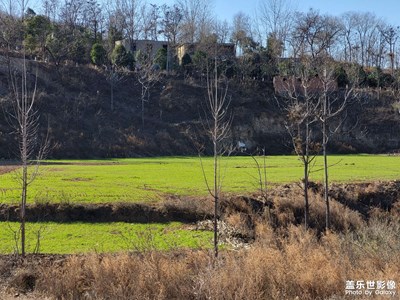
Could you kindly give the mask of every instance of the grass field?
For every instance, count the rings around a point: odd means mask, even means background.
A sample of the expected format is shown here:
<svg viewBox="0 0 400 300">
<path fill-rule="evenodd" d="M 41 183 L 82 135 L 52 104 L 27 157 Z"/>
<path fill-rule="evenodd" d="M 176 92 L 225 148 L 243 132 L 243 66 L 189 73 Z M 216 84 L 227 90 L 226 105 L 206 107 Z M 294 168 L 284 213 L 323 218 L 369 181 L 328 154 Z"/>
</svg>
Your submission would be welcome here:
<svg viewBox="0 0 400 300">
<path fill-rule="evenodd" d="M 198 157 L 163 157 L 159 158 L 131 159 L 47 161 L 45 165 L 41 166 L 39 175 L 30 187 L 28 198 L 29 203 L 40 202 L 72 202 L 89 203 L 128 202 L 150 202 L 157 201 L 167 194 L 192 196 L 197 195 L 202 196 L 208 194 L 203 177 L 200 161 Z M 329 156 L 330 170 L 330 180 L 336 182 L 354 182 L 376 180 L 389 180 L 400 179 L 400 157 L 381 155 L 345 155 L 345 156 Z M 224 175 L 223 184 L 223 191 L 242 193 L 255 191 L 257 187 L 257 169 L 252 157 L 230 157 L 223 159 L 221 168 Z M 266 158 L 268 178 L 269 183 L 285 183 L 299 181 L 302 176 L 302 166 L 297 157 L 293 156 L 271 156 Z M 0 203 L 17 203 L 19 196 L 19 188 L 16 171 L 11 171 L 0 176 Z M 322 181 L 322 158 L 318 157 L 311 176 L 312 181 Z M 204 158 L 203 163 L 207 175 L 211 180 L 212 164 L 211 158 Z"/>
<path fill-rule="evenodd" d="M 27 223 L 27 252 L 34 252 L 37 242 L 38 231 L 40 231 L 40 253 L 51 253 L 62 254 L 67 253 L 104 252 L 112 252 L 128 250 L 132 251 L 155 250 L 164 250 L 180 248 L 211 248 L 212 232 L 208 231 L 188 230 L 186 225 L 176 222 L 165 224 L 96 223 L 78 223 L 59 224 L 55 223 Z M 18 231 L 19 224 L 14 222 L 0 222 L 0 253 L 13 253 L 15 250 L 15 244 L 14 233 Z"/>
</svg>

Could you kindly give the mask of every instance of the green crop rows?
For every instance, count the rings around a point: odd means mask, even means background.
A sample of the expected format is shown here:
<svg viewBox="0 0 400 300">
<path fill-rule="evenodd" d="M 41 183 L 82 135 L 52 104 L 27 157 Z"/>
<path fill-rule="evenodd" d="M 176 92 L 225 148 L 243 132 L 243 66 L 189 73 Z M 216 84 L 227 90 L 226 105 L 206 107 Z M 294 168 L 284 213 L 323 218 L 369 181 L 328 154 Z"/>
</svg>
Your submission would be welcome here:
<svg viewBox="0 0 400 300">
<path fill-rule="evenodd" d="M 72 203 L 144 202 L 152 202 L 159 201 L 166 194 L 198 196 L 206 195 L 207 191 L 199 158 L 195 157 L 165 157 L 161 158 L 131 159 L 119 159 L 92 161 L 47 161 L 46 165 L 40 166 L 40 172 L 35 181 L 29 187 L 29 203 L 63 202 Z M 390 180 L 399 179 L 400 158 L 394 156 L 376 155 L 347 155 L 329 157 L 330 170 L 330 180 L 336 182 L 352 182 L 376 180 Z M 223 191 L 241 193 L 252 192 L 257 189 L 258 171 L 254 160 L 250 157 L 231 157 L 222 159 L 221 168 L 223 176 Z M 271 156 L 266 158 L 268 182 L 272 184 L 300 181 L 302 175 L 302 165 L 296 156 Z M 0 203 L 18 203 L 20 191 L 16 171 L 0 175 Z M 322 158 L 318 157 L 311 174 L 311 180 L 322 181 Z M 212 169 L 212 159 L 203 157 L 203 164 L 206 175 L 211 181 Z"/>
</svg>

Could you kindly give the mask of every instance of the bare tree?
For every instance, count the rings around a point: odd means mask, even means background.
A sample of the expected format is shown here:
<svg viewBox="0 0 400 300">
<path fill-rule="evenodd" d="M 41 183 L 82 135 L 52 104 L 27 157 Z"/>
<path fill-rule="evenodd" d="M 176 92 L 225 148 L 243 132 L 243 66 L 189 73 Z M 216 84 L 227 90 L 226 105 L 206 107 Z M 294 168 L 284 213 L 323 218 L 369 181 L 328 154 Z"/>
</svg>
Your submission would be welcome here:
<svg viewBox="0 0 400 300">
<path fill-rule="evenodd" d="M 389 25 L 379 28 L 380 32 L 388 46 L 389 46 L 389 53 L 388 53 L 390 60 L 391 74 L 394 75 L 395 55 L 395 49 L 396 43 L 399 37 L 399 27 L 394 27 Z"/>
<path fill-rule="evenodd" d="M 205 127 L 211 140 L 213 148 L 213 173 L 212 182 L 211 184 L 207 178 L 203 165 L 202 168 L 204 177 L 209 193 L 214 198 L 214 255 L 216 259 L 218 256 L 218 230 L 219 208 L 222 183 L 222 178 L 220 162 L 221 156 L 229 152 L 229 147 L 226 146 L 226 141 L 229 134 L 231 119 L 228 110 L 230 102 L 230 98 L 227 96 L 228 88 L 228 80 L 218 68 L 217 55 L 215 55 L 213 68 L 209 64 L 207 67 L 207 110 L 204 122 Z M 217 54 L 217 44 L 215 44 L 215 51 Z"/>
<path fill-rule="evenodd" d="M 251 157 L 255 163 L 257 168 L 257 184 L 260 194 L 261 198 L 265 207 L 266 204 L 270 208 L 272 203 L 269 201 L 268 196 L 267 175 L 267 166 L 266 161 L 265 148 L 261 148 L 261 159 L 259 159 L 255 156 L 251 154 Z"/>
<path fill-rule="evenodd" d="M 216 20 L 214 23 L 214 31 L 217 36 L 218 40 L 218 43 L 227 43 L 229 40 L 230 35 L 231 37 L 231 29 L 227 21 L 226 20 L 222 21 Z"/>
<path fill-rule="evenodd" d="M 181 23 L 183 17 L 181 9 L 176 5 L 174 5 L 171 7 L 163 4 L 162 9 L 163 14 L 161 22 L 162 30 L 162 31 L 164 35 L 170 43 L 174 46 L 177 44 L 179 31 L 179 27 Z"/>
<path fill-rule="evenodd" d="M 232 33 L 231 38 L 235 45 L 237 51 L 240 55 L 244 53 L 244 48 L 248 43 L 248 39 L 252 39 L 251 32 L 251 22 L 250 17 L 242 12 L 240 12 L 235 15 L 234 16 L 233 22 Z"/>
<path fill-rule="evenodd" d="M 142 10 L 143 5 L 141 0 L 119 0 L 116 5 L 118 13 L 123 16 L 124 26 L 124 35 L 131 44 L 138 39 L 140 35 L 142 23 L 142 19 L 143 15 L 139 12 Z"/>
<path fill-rule="evenodd" d="M 346 86 L 344 89 L 337 89 L 336 78 L 334 68 L 334 66 L 327 64 L 320 67 L 321 72 L 320 77 L 322 85 L 320 94 L 321 100 L 321 106 L 319 110 L 319 119 L 321 124 L 322 136 L 322 149 L 324 164 L 324 199 L 326 207 L 325 216 L 326 231 L 330 229 L 330 215 L 329 190 L 328 167 L 329 169 L 328 161 L 327 148 L 330 137 L 338 131 L 343 123 L 345 118 L 343 115 L 347 106 L 349 105 L 350 98 L 353 98 L 353 87 Z M 331 122 L 336 118 L 338 118 L 337 122 Z"/>
<path fill-rule="evenodd" d="M 180 30 L 180 26 L 183 16 L 181 10 L 176 4 L 171 7 L 165 5 L 161 6 L 163 14 L 161 21 L 161 30 L 163 34 L 167 40 L 168 44 L 167 51 L 167 66 L 166 64 L 167 73 L 170 69 L 171 59 L 171 53 L 175 53 L 176 45 L 177 45 L 178 37 Z"/>
<path fill-rule="evenodd" d="M 265 41 L 269 35 L 272 35 L 278 40 L 282 43 L 282 49 L 285 50 L 285 46 L 290 30 L 293 25 L 294 15 L 294 10 L 292 2 L 289 0 L 260 0 L 257 11 L 258 31 L 259 31 L 260 39 Z"/>
<path fill-rule="evenodd" d="M 383 20 L 372 13 L 368 12 L 364 13 L 356 12 L 346 12 L 340 19 L 342 28 L 341 37 L 342 41 L 338 50 L 344 49 L 344 60 L 351 62 L 356 62 L 363 66 L 369 66 L 384 67 L 387 61 L 389 61 L 391 67 L 394 67 L 395 48 L 398 37 L 397 28 L 388 24 Z"/>
<path fill-rule="evenodd" d="M 22 172 L 19 178 L 21 185 L 20 219 L 21 254 L 25 257 L 26 249 L 26 232 L 25 228 L 26 218 L 26 210 L 28 190 L 29 186 L 37 176 L 39 164 L 47 152 L 48 148 L 47 137 L 44 144 L 40 145 L 38 137 L 39 117 L 38 111 L 35 107 L 37 98 L 37 88 L 36 79 L 32 88 L 32 84 L 28 79 L 28 74 L 26 66 L 26 60 L 23 59 L 21 70 L 16 69 L 10 70 L 11 96 L 11 100 L 13 104 L 13 112 L 10 113 L 19 141 L 19 155 L 21 162 Z M 33 170 L 29 167 L 32 165 L 34 166 Z"/>
<path fill-rule="evenodd" d="M 125 79 L 126 75 L 124 71 L 122 70 L 117 69 L 115 65 L 112 65 L 107 67 L 105 71 L 106 73 L 106 79 L 110 86 L 110 107 L 111 111 L 114 111 L 114 91 L 117 86 Z"/>
<path fill-rule="evenodd" d="M 8 79 L 10 92 L 8 97 L 13 109 L 7 113 L 10 118 L 10 122 L 14 128 L 18 138 L 19 157 L 21 161 L 21 173 L 18 179 L 21 185 L 20 216 L 20 227 L 21 255 L 25 257 L 26 249 L 26 207 L 27 203 L 28 187 L 36 177 L 38 173 L 39 162 L 48 150 L 47 136 L 44 145 L 39 145 L 38 133 L 39 125 L 39 115 L 35 106 L 37 98 L 37 75 L 33 83 L 29 78 L 30 76 L 27 70 L 27 62 L 25 56 L 25 48 L 23 48 L 23 60 L 7 58 L 8 74 Z M 22 21 L 28 0 L 20 0 L 18 3 L 22 16 Z M 34 165 L 33 171 L 29 166 Z"/>
<path fill-rule="evenodd" d="M 142 20 L 142 30 L 143 39 L 148 40 L 158 40 L 158 36 L 161 29 L 159 28 L 161 15 L 160 12 L 161 7 L 157 5 L 153 4 L 149 4 L 151 5 L 146 5 L 142 6 L 141 10 Z"/>
<path fill-rule="evenodd" d="M 20 18 L 10 14 L 0 13 L 0 42 L 1 46 L 9 51 L 17 49 L 21 47 L 23 36 L 23 23 Z"/>
<path fill-rule="evenodd" d="M 145 127 L 145 103 L 149 101 L 151 88 L 160 80 L 161 76 L 160 70 L 154 65 L 153 58 L 151 57 L 151 53 L 143 53 L 139 51 L 137 56 L 138 66 L 136 69 L 136 76 L 139 83 L 141 87 L 141 113 L 142 129 L 146 128 Z"/>
<path fill-rule="evenodd" d="M 64 5 L 60 8 L 60 21 L 71 29 L 75 29 L 77 26 L 82 24 L 82 17 L 83 17 L 82 13 L 85 3 L 85 1 L 81 0 L 72 0 L 70 1 L 65 1 Z"/>
<path fill-rule="evenodd" d="M 212 22 L 213 19 L 212 14 L 212 5 L 210 0 L 177 0 L 177 4 L 181 11 L 183 16 L 181 26 L 181 42 L 193 43 L 200 41 L 203 37 L 208 35 L 211 30 Z"/>
<path fill-rule="evenodd" d="M 371 39 L 375 33 L 376 29 L 377 21 L 378 23 L 377 17 L 372 13 L 369 12 L 365 13 L 356 13 L 353 15 L 354 21 L 354 29 L 356 36 L 356 43 L 354 47 L 357 51 L 358 57 L 358 61 L 362 66 L 366 66 L 369 60 L 369 53 L 368 49 L 371 49 Z"/>
<path fill-rule="evenodd" d="M 83 7 L 83 11 L 82 12 L 83 16 L 82 21 L 84 27 L 88 29 L 91 34 L 91 37 L 95 43 L 102 39 L 100 35 L 103 30 L 104 23 L 104 19 L 103 10 L 99 3 L 95 0 L 87 0 Z"/>
<path fill-rule="evenodd" d="M 16 16 L 16 12 L 20 10 L 17 10 L 17 5 L 16 1 L 10 0 L 2 0 L 0 3 L 0 10 L 10 16 Z"/>
<path fill-rule="evenodd" d="M 342 15 L 340 19 L 341 23 L 342 30 L 341 31 L 341 36 L 343 40 L 342 44 L 342 48 L 344 52 L 344 60 L 348 62 L 352 62 L 355 59 L 353 54 L 353 50 L 355 46 L 355 35 L 354 28 L 356 24 L 356 22 L 354 16 L 354 12 L 346 12 L 346 13 Z"/>
<path fill-rule="evenodd" d="M 309 55 L 313 58 L 323 55 L 324 56 L 330 54 L 330 50 L 342 28 L 338 20 L 335 18 L 328 16 L 323 16 L 314 10 L 310 10 L 305 14 L 301 13 L 297 13 L 296 24 L 294 28 L 292 42 L 297 50 L 296 52 L 301 56 L 305 55 Z"/>
<path fill-rule="evenodd" d="M 54 22 L 56 21 L 58 14 L 59 4 L 59 0 L 42 0 L 42 7 L 43 13 L 46 17 Z"/>
<path fill-rule="evenodd" d="M 309 223 L 309 196 L 308 192 L 309 186 L 309 177 L 313 163 L 320 148 L 315 132 L 316 126 L 318 119 L 319 98 L 317 94 L 320 87 L 319 80 L 315 78 L 314 72 L 314 68 L 309 59 L 303 58 L 301 70 L 298 77 L 293 76 L 286 80 L 281 82 L 282 88 L 285 92 L 281 94 L 286 100 L 283 105 L 283 108 L 286 113 L 286 119 L 285 126 L 291 138 L 293 148 L 303 165 L 303 188 L 305 209 L 304 218 L 305 229 L 308 229 Z"/>
</svg>

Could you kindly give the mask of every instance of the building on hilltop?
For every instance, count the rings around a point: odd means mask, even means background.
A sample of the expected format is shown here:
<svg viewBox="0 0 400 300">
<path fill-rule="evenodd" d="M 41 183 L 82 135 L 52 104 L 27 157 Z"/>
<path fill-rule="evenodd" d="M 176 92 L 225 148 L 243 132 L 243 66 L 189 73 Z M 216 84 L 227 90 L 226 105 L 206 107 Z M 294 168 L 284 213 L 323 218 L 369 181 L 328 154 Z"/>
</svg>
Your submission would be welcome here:
<svg viewBox="0 0 400 300">
<path fill-rule="evenodd" d="M 127 39 L 123 39 L 125 40 L 120 40 L 115 43 L 117 45 L 123 45 L 125 48 L 127 52 L 131 52 L 134 53 L 139 50 L 144 53 L 148 54 L 152 57 L 154 57 L 160 49 L 164 48 L 168 53 L 168 42 L 164 41 L 142 40 L 138 40 L 131 42 Z"/>
<path fill-rule="evenodd" d="M 215 55 L 215 48 L 213 44 L 209 45 L 200 43 L 185 43 L 177 46 L 176 49 L 176 53 L 178 60 L 179 65 L 183 64 L 182 63 L 182 59 L 185 54 L 193 55 L 197 51 L 202 51 L 209 54 L 211 56 Z M 235 48 L 235 44 L 231 43 L 217 43 L 217 57 L 220 59 L 229 59 L 234 58 L 236 53 Z"/>
<path fill-rule="evenodd" d="M 152 57 L 155 57 L 158 51 L 163 48 L 167 51 L 168 55 L 168 60 L 170 64 L 172 59 L 172 58 L 176 58 L 180 66 L 182 63 L 182 59 L 185 54 L 193 55 L 197 51 L 201 51 L 213 56 L 215 55 L 215 44 L 193 43 L 186 43 L 178 45 L 174 47 L 170 46 L 167 41 L 139 40 L 133 41 L 131 42 L 127 39 L 115 41 L 115 45 L 123 45 L 128 53 L 129 51 L 133 53 L 139 50 L 144 53 L 148 54 Z M 231 43 L 217 43 L 217 57 L 222 60 L 235 58 L 236 53 L 235 48 L 235 44 Z"/>
</svg>

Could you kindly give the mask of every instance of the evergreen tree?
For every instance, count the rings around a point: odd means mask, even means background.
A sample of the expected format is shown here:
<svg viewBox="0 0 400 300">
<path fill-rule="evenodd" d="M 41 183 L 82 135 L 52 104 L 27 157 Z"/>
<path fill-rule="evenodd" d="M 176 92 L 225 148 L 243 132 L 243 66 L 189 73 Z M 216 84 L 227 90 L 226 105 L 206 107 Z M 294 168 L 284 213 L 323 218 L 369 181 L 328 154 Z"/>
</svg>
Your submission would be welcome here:
<svg viewBox="0 0 400 300">
<path fill-rule="evenodd" d="M 103 46 L 99 43 L 95 43 L 92 47 L 91 52 L 90 54 L 92 63 L 98 66 L 105 64 L 107 60 L 107 55 L 106 51 Z"/>
</svg>

